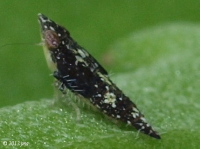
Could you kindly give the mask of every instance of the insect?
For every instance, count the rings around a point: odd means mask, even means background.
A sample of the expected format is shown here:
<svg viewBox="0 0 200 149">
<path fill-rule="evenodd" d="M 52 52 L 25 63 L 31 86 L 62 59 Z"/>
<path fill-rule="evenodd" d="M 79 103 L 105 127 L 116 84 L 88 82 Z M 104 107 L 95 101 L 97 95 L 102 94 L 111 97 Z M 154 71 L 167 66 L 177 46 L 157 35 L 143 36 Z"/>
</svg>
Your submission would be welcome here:
<svg viewBox="0 0 200 149">
<path fill-rule="evenodd" d="M 49 64 L 50 69 L 53 71 L 53 75 L 61 84 L 60 90 L 65 94 L 65 89 L 69 89 L 70 91 L 83 97 L 89 100 L 91 104 L 108 116 L 133 126 L 138 130 L 148 135 L 157 139 L 161 139 L 160 138 L 159 134 L 155 131 L 152 128 L 146 121 L 144 117 L 133 102 L 125 95 L 123 93 L 109 78 L 107 71 L 98 63 L 96 59 L 92 56 L 71 37 L 67 29 L 59 25 L 42 14 L 38 14 L 39 20 L 41 27 L 42 38 L 44 42 L 44 50 L 46 54 L 46 58 Z"/>
</svg>

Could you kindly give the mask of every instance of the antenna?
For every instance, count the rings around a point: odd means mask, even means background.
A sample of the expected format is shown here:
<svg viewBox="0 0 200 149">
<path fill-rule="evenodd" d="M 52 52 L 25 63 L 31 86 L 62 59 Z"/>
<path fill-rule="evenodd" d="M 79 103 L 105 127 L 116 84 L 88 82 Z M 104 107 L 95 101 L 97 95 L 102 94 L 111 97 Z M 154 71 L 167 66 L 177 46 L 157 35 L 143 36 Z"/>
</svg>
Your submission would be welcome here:
<svg viewBox="0 0 200 149">
<path fill-rule="evenodd" d="M 38 43 L 11 43 L 5 44 L 0 46 L 0 50 L 2 50 L 2 48 L 4 48 L 8 46 L 16 45 L 20 46 L 18 45 L 23 45 L 34 46 L 32 45 L 37 46 L 43 46 L 44 43 L 42 42 Z"/>
</svg>

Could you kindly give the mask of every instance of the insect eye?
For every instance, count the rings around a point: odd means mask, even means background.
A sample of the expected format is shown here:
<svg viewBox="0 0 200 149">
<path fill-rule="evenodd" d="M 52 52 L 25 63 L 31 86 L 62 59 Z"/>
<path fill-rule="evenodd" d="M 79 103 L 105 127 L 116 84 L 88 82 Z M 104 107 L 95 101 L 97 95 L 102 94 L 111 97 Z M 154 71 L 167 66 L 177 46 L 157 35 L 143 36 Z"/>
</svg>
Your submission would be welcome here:
<svg viewBox="0 0 200 149">
<path fill-rule="evenodd" d="M 45 41 L 46 46 L 51 49 L 56 48 L 59 46 L 60 42 L 60 40 L 56 32 L 55 32 L 51 30 L 47 30 L 43 32 L 43 37 Z"/>
</svg>

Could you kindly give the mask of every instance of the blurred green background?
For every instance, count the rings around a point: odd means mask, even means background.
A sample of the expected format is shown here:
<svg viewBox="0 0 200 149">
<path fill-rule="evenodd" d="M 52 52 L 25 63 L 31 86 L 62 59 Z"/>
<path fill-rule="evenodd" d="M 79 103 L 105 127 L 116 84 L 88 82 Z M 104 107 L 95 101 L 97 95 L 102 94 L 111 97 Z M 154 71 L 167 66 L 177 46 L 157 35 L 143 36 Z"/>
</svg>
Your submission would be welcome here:
<svg viewBox="0 0 200 149">
<path fill-rule="evenodd" d="M 200 82 L 199 78 L 200 74 L 200 41 L 200 1 L 194 0 L 188 1 L 182 1 L 178 0 L 172 1 L 134 1 L 129 0 L 121 1 L 117 0 L 113 1 L 77 0 L 40 1 L 10 0 L 5 1 L 1 0 L 0 5 L 1 14 L 0 29 L 0 113 L 1 120 L 0 127 L 1 141 L 8 140 L 19 140 L 29 142 L 31 148 L 61 148 L 67 146 L 71 148 L 131 148 L 174 148 L 181 149 L 187 148 L 196 149 L 199 145 L 199 130 L 200 122 L 199 118 L 200 104 L 199 99 L 200 95 L 199 88 Z M 37 13 L 42 13 L 64 26 L 70 31 L 72 36 L 79 44 L 87 49 L 108 71 L 111 75 L 111 79 L 133 100 L 150 123 L 161 135 L 162 139 L 158 141 L 124 127 L 120 127 L 96 112 L 92 112 L 86 107 L 82 106 L 82 101 L 79 105 L 81 112 L 82 124 L 75 122 L 76 113 L 71 105 L 62 106 L 69 101 L 56 105 L 52 106 L 52 100 L 40 100 L 46 98 L 53 99 L 53 77 L 49 74 L 51 73 L 47 67 L 42 48 L 42 47 L 35 44 L 41 43 L 40 34 L 40 30 L 37 18 Z"/>
<path fill-rule="evenodd" d="M 172 22 L 190 22 L 194 24 L 199 23 L 200 13 L 200 1 L 194 0 L 172 0 L 164 1 L 156 0 L 152 1 L 142 0 L 138 1 L 134 0 L 117 0 L 113 1 L 103 0 L 99 1 L 95 0 L 67 0 L 63 1 L 33 0 L 25 1 L 27 0 L 7 0 L 5 1 L 0 1 L 1 18 L 0 23 L 0 78 L 0 107 L 17 104 L 29 100 L 39 100 L 43 98 L 52 98 L 53 94 L 52 82 L 53 78 L 51 77 L 44 58 L 42 47 L 33 45 L 41 42 L 40 37 L 39 27 L 37 19 L 37 14 L 42 13 L 64 26 L 70 31 L 72 36 L 78 43 L 84 47 L 102 63 L 108 71 L 115 72 L 115 66 L 111 66 L 105 61 L 106 53 L 111 45 L 117 41 L 135 31 L 140 30 L 161 24 L 164 24 Z M 12 45 L 12 43 L 30 43 L 30 45 L 24 44 Z M 11 45 L 2 47 L 4 44 L 11 44 Z"/>
</svg>

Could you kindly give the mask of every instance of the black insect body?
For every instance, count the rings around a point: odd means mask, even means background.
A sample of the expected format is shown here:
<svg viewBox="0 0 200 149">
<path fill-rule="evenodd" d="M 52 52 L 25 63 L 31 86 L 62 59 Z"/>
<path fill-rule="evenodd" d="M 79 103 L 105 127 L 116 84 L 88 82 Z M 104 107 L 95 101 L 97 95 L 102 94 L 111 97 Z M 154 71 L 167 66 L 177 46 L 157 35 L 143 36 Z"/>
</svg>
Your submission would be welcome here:
<svg viewBox="0 0 200 149">
<path fill-rule="evenodd" d="M 39 13 L 39 20 L 41 27 L 42 37 L 45 43 L 45 51 L 47 60 L 55 78 L 62 84 L 61 90 L 64 92 L 65 88 L 66 88 L 77 94 L 82 96 L 87 99 L 96 107 L 101 111 L 107 115 L 111 117 L 119 120 L 133 126 L 138 130 L 150 136 L 155 138 L 160 139 L 160 136 L 152 128 L 146 121 L 142 114 L 139 111 L 136 106 L 128 97 L 124 95 L 122 91 L 110 80 L 106 71 L 85 49 L 80 46 L 70 37 L 70 33 L 63 27 L 57 24 L 45 16 Z"/>
</svg>

